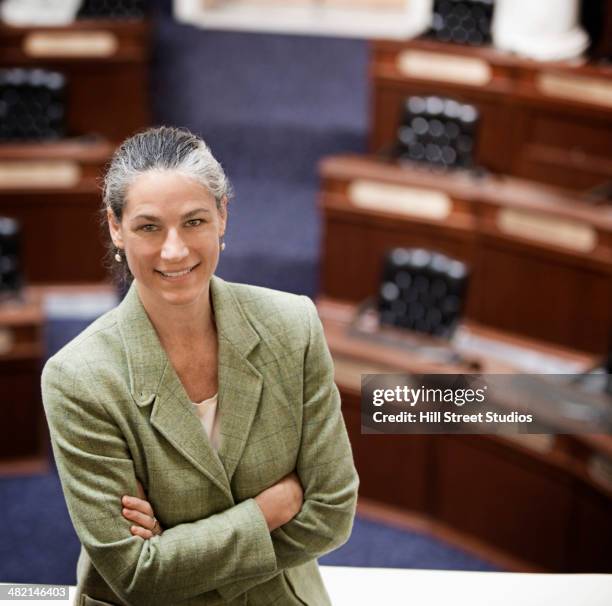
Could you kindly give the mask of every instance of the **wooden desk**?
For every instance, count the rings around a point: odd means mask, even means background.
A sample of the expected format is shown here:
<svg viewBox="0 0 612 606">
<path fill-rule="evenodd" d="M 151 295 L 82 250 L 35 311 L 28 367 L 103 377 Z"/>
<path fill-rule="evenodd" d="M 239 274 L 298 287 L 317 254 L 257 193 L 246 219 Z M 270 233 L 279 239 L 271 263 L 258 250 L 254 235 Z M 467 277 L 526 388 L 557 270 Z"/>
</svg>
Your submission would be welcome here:
<svg viewBox="0 0 612 606">
<path fill-rule="evenodd" d="M 114 149 L 113 144 L 101 138 L 80 138 L 51 143 L 17 143 L 0 145 L 0 215 L 18 219 L 22 230 L 22 267 L 28 283 L 73 282 L 87 283 L 107 279 L 107 273 L 102 262 L 104 251 L 99 215 L 100 199 L 99 178 Z"/>
<path fill-rule="evenodd" d="M 92 293 L 108 294 L 115 291 L 109 284 L 91 284 L 77 287 L 52 285 L 30 287 L 25 289 L 21 299 L 0 303 L 0 404 L 2 419 L 0 426 L 0 475 L 45 472 L 49 467 L 48 434 L 43 412 L 40 388 L 40 378 L 44 356 L 43 329 L 45 319 L 44 310 L 45 299 L 49 294 Z"/>
<path fill-rule="evenodd" d="M 6 473 L 9 467 L 20 470 L 42 471 L 48 466 L 47 445 L 41 409 L 42 405 L 40 394 L 40 374 L 43 352 L 42 330 L 43 316 L 40 304 L 28 297 L 22 302 L 11 302 L 0 304 L 0 396 L 2 420 L 0 427 L 0 472 Z"/>
<path fill-rule="evenodd" d="M 484 326 L 581 350 L 602 354 L 608 350 L 612 324 L 612 205 L 593 206 L 565 191 L 520 180 L 493 176 L 480 178 L 464 173 L 444 174 L 385 163 L 372 157 L 334 156 L 321 161 L 320 172 L 322 179 L 320 201 L 323 216 L 322 291 L 327 296 L 353 302 L 360 302 L 377 293 L 385 254 L 393 247 L 420 247 L 439 251 L 466 262 L 471 271 L 465 315 L 468 319 Z"/>
<path fill-rule="evenodd" d="M 603 458 L 609 465 L 612 442 L 611 436 L 564 436 L 559 442 L 551 436 L 519 436 L 361 435 L 360 375 L 365 373 L 438 372 L 465 372 L 465 368 L 442 365 L 407 351 L 366 341 L 346 333 L 357 306 L 321 298 L 318 307 L 336 368 L 336 380 L 343 399 L 343 411 L 361 481 L 361 495 L 423 516 L 533 567 L 560 572 L 612 572 L 612 482 L 594 471 L 592 465 Z M 536 352 L 545 364 L 571 364 L 577 371 L 589 368 L 593 362 L 592 356 L 469 325 L 467 329 L 488 343 L 514 347 L 510 351 Z M 518 365 L 486 348 L 481 351 L 479 362 L 485 372 L 507 372 Z"/>
<path fill-rule="evenodd" d="M 35 67 L 59 71 L 67 77 L 67 129 L 70 136 L 95 133 L 115 142 L 119 142 L 151 123 L 148 92 L 151 23 L 146 20 L 96 20 L 78 21 L 63 27 L 12 27 L 0 24 L 0 67 Z"/>
<path fill-rule="evenodd" d="M 440 43 L 429 38 L 403 41 L 373 41 L 371 47 L 370 72 L 372 95 L 370 150 L 373 154 L 394 144 L 404 102 L 410 95 L 445 96 L 476 105 L 480 113 L 479 133 L 476 143 L 476 163 L 492 171 L 580 190 L 587 189 L 612 178 L 612 70 L 609 65 L 584 64 L 579 61 L 541 62 L 526 59 L 492 48 Z"/>
</svg>

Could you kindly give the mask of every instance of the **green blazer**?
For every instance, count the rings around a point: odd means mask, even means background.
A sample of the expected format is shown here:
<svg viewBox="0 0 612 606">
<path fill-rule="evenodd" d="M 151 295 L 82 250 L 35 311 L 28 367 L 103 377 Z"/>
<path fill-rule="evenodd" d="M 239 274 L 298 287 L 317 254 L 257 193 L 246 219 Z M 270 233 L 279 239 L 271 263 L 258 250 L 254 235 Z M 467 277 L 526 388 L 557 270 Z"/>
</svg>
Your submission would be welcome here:
<svg viewBox="0 0 612 606">
<path fill-rule="evenodd" d="M 43 400 L 57 466 L 70 516 L 82 545 L 77 571 L 77 604 L 179 605 L 322 606 L 330 604 L 315 559 L 347 541 L 355 512 L 358 481 L 334 383 L 332 363 L 315 307 L 308 298 L 224 281 L 213 276 L 211 292 L 218 333 L 220 449 L 215 453 L 140 301 L 134 284 L 120 305 L 103 316 L 48 361 L 42 375 Z M 295 469 L 304 488 L 304 504 L 299 514 L 289 523 L 271 533 L 253 497 Z M 147 541 L 130 535 L 130 524 L 121 514 L 121 496 L 136 495 L 137 479 L 141 482 L 165 532 Z"/>
</svg>

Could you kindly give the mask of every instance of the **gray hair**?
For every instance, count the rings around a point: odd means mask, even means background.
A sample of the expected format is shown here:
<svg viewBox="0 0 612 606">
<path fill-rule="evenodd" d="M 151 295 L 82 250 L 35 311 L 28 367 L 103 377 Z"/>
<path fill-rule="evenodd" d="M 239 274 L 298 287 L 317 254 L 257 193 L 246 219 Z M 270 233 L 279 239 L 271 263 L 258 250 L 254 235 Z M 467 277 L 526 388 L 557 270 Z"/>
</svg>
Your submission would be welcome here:
<svg viewBox="0 0 612 606">
<path fill-rule="evenodd" d="M 159 127 L 145 130 L 125 140 L 115 152 L 110 162 L 103 181 L 103 194 L 102 220 L 106 228 L 106 211 L 110 208 L 119 223 L 122 219 L 128 189 L 137 177 L 149 171 L 169 171 L 178 172 L 194 180 L 206 188 L 215 197 L 217 208 L 221 210 L 224 200 L 228 201 L 232 195 L 231 186 L 220 164 L 214 157 L 204 141 L 186 129 L 170 127 Z M 116 252 L 110 240 L 106 257 L 107 265 L 114 276 L 121 282 L 130 282 L 132 278 L 124 258 L 122 263 L 117 263 L 113 260 Z"/>
</svg>

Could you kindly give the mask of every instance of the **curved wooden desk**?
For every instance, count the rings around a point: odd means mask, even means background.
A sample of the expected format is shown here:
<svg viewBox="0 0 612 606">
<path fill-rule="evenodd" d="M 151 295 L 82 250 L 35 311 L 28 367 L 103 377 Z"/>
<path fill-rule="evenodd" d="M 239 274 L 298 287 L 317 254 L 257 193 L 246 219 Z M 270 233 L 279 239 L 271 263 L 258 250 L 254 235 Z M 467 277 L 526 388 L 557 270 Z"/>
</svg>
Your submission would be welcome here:
<svg viewBox="0 0 612 606">
<path fill-rule="evenodd" d="M 611 462 L 612 436 L 565 436 L 531 435 L 512 436 L 388 435 L 361 435 L 360 378 L 361 373 L 444 372 L 466 372 L 466 369 L 432 362 L 413 352 L 365 341 L 348 334 L 347 329 L 357 306 L 323 298 L 318 301 L 318 307 L 336 368 L 336 380 L 343 398 L 343 410 L 361 480 L 360 496 L 410 512 L 481 545 L 515 560 L 505 566 L 518 570 L 545 570 L 563 572 L 612 572 L 612 476 L 598 470 Z M 487 343 L 512 346 L 531 353 L 537 352 L 547 364 L 574 364 L 576 372 L 591 367 L 594 357 L 481 328 L 473 324 L 466 328 Z M 516 360 L 496 358 L 488 348 L 477 355 L 483 372 L 506 372 L 519 369 Z"/>
</svg>

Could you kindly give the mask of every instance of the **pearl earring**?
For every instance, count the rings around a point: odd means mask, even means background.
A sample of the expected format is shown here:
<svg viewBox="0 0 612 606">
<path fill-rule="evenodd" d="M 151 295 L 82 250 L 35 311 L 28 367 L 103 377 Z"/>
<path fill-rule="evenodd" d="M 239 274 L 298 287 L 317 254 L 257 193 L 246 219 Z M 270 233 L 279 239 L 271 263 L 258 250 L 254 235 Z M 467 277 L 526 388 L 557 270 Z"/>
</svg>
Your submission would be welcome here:
<svg viewBox="0 0 612 606">
<path fill-rule="evenodd" d="M 120 254 L 119 250 L 115 253 L 114 257 L 115 261 L 119 263 L 123 262 L 122 261 L 122 258 Z"/>
<path fill-rule="evenodd" d="M 223 251 L 225 250 L 226 246 L 225 242 L 223 242 L 225 241 L 221 242 L 220 246 L 220 250 Z"/>
</svg>

